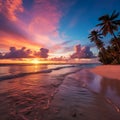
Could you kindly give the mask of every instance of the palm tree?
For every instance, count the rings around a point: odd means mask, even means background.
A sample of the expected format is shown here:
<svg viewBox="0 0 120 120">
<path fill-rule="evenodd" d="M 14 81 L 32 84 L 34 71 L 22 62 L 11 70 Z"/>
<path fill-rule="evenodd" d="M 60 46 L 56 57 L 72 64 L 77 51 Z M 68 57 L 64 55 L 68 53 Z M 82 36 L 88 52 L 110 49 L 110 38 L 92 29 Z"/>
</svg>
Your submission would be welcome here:
<svg viewBox="0 0 120 120">
<path fill-rule="evenodd" d="M 90 42 L 94 42 L 99 50 L 100 49 L 104 46 L 104 45 L 102 41 L 101 40 L 102 36 L 101 32 L 100 34 L 98 30 L 92 30 L 94 31 L 90 31 L 92 32 L 90 33 L 88 38 L 92 41 Z"/>
<path fill-rule="evenodd" d="M 106 49 L 104 48 L 104 44 L 101 40 L 102 37 L 103 39 L 101 32 L 100 34 L 98 30 L 92 30 L 94 31 L 90 31 L 92 32 L 90 33 L 88 38 L 92 41 L 90 42 L 94 42 L 99 50 L 99 54 L 98 52 L 100 59 L 100 61 L 105 64 L 107 64 L 106 53 Z"/>
<path fill-rule="evenodd" d="M 120 32 L 118 32 L 117 38 L 120 40 Z"/>
<path fill-rule="evenodd" d="M 120 20 L 116 20 L 117 17 L 118 19 L 119 13 L 115 13 L 117 12 L 115 11 L 114 10 L 111 16 L 107 14 L 103 16 L 102 16 L 97 20 L 102 21 L 101 23 L 96 26 L 100 26 L 101 27 L 100 31 L 102 31 L 102 33 L 105 37 L 107 34 L 108 33 L 109 33 L 114 36 L 115 40 L 116 40 L 116 44 L 118 48 L 118 50 L 120 50 L 120 46 L 117 42 L 118 39 L 117 38 L 114 32 L 114 31 L 118 31 L 118 26 L 120 26 Z"/>
<path fill-rule="evenodd" d="M 113 61 L 114 64 L 120 64 L 120 48 L 119 50 L 117 44 L 120 45 L 120 33 L 118 33 L 117 37 L 117 41 L 115 38 L 113 38 L 110 40 L 111 48 L 111 52 L 110 50 L 112 57 L 113 55 L 114 60 Z"/>
<path fill-rule="evenodd" d="M 118 38 L 117 42 L 115 38 L 113 38 L 110 40 L 110 44 L 114 47 L 118 47 L 115 45 L 118 44 L 120 45 L 120 39 L 118 37 L 117 40 Z"/>
</svg>

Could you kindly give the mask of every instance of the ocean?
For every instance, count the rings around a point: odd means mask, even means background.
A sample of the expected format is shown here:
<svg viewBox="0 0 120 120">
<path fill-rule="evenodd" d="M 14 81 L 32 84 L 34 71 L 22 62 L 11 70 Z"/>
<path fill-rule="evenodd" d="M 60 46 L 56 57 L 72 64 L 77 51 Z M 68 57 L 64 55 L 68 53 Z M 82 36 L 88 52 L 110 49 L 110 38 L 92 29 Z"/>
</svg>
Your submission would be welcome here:
<svg viewBox="0 0 120 120">
<path fill-rule="evenodd" d="M 30 64 L 32 65 L 24 64 L 16 64 L 14 65 L 0 65 L 0 120 L 72 120 L 76 119 L 77 120 L 81 119 L 86 120 L 96 120 L 100 119 L 104 120 L 108 120 L 112 119 L 119 120 L 120 116 L 120 81 L 106 78 L 100 76 L 90 72 L 91 71 L 88 70 L 101 64 L 58 64 L 52 65 L 48 64 L 44 65 L 40 64 Z"/>
<path fill-rule="evenodd" d="M 53 71 L 62 69 L 72 67 L 82 68 L 89 67 L 94 67 L 100 64 L 71 64 L 73 65 L 69 64 L 54 64 L 56 65 L 52 64 L 48 65 L 50 64 L 17 64 L 11 65 L 13 64 L 9 64 L 7 65 L 0 65 L 0 80 L 12 79 L 13 78 L 25 76 L 32 74 L 35 74 L 48 73 Z"/>
</svg>

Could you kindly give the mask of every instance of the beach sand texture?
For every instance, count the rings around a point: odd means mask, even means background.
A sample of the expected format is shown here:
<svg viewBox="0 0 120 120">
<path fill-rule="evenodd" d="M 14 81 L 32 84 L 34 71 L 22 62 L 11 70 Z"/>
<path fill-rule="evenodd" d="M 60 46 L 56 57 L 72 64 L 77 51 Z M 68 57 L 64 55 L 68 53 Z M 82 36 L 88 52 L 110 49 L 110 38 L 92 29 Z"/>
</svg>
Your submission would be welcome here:
<svg viewBox="0 0 120 120">
<path fill-rule="evenodd" d="M 95 72 L 95 73 L 105 77 L 113 79 L 117 79 L 120 80 L 120 65 L 101 65 L 103 66 L 99 66 L 90 70 L 93 72 Z"/>
<path fill-rule="evenodd" d="M 102 77 L 91 72 L 91 70 L 86 68 L 82 69 L 78 67 L 64 67 L 66 68 L 57 69 L 51 72 L 38 74 L 34 74 L 22 77 L 12 79 L 8 80 L 4 80 L 0 82 L 0 120 L 119 120 L 120 118 L 120 81 L 115 79 L 110 79 Z"/>
</svg>

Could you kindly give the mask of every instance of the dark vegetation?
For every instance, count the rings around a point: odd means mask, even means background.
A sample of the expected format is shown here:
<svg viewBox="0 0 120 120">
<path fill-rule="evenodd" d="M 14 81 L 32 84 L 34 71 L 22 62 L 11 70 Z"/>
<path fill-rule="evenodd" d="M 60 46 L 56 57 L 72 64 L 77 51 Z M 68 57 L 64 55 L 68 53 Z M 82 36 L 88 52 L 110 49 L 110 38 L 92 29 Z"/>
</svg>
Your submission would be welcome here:
<svg viewBox="0 0 120 120">
<path fill-rule="evenodd" d="M 95 26 L 98 26 L 98 30 L 92 30 L 91 33 L 90 33 L 88 38 L 89 38 L 92 43 L 93 41 L 99 50 L 98 57 L 99 57 L 99 61 L 103 63 L 104 64 L 120 64 L 120 33 L 119 29 L 120 25 L 120 20 L 116 19 L 119 17 L 119 13 L 116 13 L 116 11 L 112 11 L 114 12 L 110 15 L 108 14 L 101 16 L 98 20 L 102 23 L 100 23 Z M 109 43 L 107 43 L 105 44 L 104 40 L 107 35 L 109 36 Z"/>
</svg>

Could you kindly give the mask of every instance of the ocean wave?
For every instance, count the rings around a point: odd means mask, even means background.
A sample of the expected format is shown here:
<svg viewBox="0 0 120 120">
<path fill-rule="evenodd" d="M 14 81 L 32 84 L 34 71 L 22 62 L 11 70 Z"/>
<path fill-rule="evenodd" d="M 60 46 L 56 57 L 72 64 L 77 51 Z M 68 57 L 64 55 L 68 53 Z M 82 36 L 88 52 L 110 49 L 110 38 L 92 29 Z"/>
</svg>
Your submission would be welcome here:
<svg viewBox="0 0 120 120">
<path fill-rule="evenodd" d="M 12 79 L 20 77 L 24 77 L 25 76 L 34 74 L 47 73 L 51 73 L 53 71 L 62 69 L 72 67 L 76 67 L 73 65 L 71 66 L 65 66 L 53 68 L 39 71 L 35 72 L 32 72 L 20 73 L 8 75 L 0 76 L 0 81 L 5 80 Z"/>
</svg>

